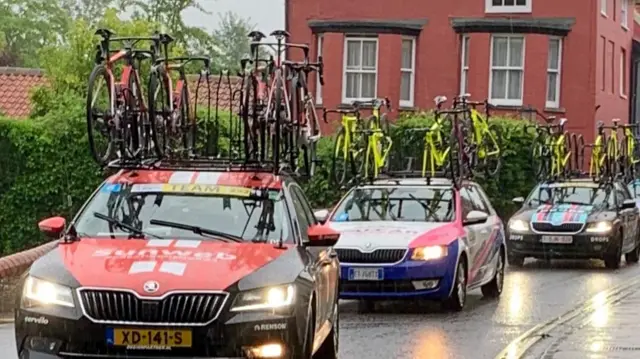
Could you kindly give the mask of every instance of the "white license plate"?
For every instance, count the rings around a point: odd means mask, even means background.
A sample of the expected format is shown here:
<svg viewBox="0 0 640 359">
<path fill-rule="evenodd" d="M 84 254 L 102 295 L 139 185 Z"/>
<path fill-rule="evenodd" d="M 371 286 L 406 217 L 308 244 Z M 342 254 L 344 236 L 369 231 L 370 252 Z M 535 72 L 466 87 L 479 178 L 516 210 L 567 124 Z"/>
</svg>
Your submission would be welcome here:
<svg viewBox="0 0 640 359">
<path fill-rule="evenodd" d="M 568 244 L 572 243 L 573 239 L 573 237 L 569 236 L 542 236 L 541 238 L 541 242 L 543 243 L 564 244 Z"/>
<path fill-rule="evenodd" d="M 349 280 L 358 281 L 380 281 L 384 279 L 384 272 L 382 268 L 349 268 Z"/>
</svg>

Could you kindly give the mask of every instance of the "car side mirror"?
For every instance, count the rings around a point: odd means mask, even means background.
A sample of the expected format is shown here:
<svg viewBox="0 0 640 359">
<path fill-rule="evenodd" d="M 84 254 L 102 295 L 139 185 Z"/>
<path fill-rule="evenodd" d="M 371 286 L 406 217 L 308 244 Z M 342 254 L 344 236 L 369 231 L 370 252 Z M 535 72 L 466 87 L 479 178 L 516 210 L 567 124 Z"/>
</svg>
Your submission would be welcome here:
<svg viewBox="0 0 640 359">
<path fill-rule="evenodd" d="M 45 219 L 38 223 L 39 230 L 48 237 L 55 239 L 59 238 L 64 229 L 66 225 L 66 221 L 65 218 L 57 216 L 59 217 L 53 217 Z"/>
<path fill-rule="evenodd" d="M 488 214 L 482 211 L 472 210 L 474 211 L 469 212 L 467 216 L 463 221 L 463 225 L 469 225 L 485 223 L 488 219 Z"/>
<path fill-rule="evenodd" d="M 327 209 L 320 209 L 313 212 L 316 220 L 321 223 L 325 223 L 329 214 L 329 210 Z"/>
<path fill-rule="evenodd" d="M 627 199 L 626 201 L 625 199 L 620 207 L 622 209 L 631 209 L 636 207 L 636 201 L 632 199 Z"/>
<path fill-rule="evenodd" d="M 523 204 L 525 200 L 524 197 L 517 197 L 512 199 L 512 202 L 516 204 L 521 205 Z"/>
<path fill-rule="evenodd" d="M 309 227 L 308 232 L 309 241 L 308 245 L 314 247 L 325 247 L 334 245 L 339 241 L 340 233 L 324 225 L 313 225 Z"/>
</svg>

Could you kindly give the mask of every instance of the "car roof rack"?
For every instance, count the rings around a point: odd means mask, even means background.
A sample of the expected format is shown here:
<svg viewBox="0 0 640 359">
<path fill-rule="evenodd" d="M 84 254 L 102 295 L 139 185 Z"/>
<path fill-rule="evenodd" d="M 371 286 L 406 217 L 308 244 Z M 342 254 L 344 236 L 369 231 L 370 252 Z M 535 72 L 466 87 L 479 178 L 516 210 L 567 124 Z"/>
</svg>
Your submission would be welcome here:
<svg viewBox="0 0 640 359">
<path fill-rule="evenodd" d="M 122 170 L 159 170 L 190 171 L 231 172 L 247 172 L 293 175 L 282 168 L 278 168 L 272 162 L 264 161 L 248 161 L 239 159 L 221 158 L 201 156 L 193 156 L 189 158 L 166 158 L 164 159 L 150 158 L 138 160 L 115 160 L 108 163 L 106 167 L 111 169 Z"/>
</svg>

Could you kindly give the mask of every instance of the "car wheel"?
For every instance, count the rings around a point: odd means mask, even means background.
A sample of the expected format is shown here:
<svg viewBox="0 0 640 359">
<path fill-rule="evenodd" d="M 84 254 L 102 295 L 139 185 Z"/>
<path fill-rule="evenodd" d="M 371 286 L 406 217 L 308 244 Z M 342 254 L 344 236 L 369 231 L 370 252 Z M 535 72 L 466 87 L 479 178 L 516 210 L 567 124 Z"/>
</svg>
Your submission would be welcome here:
<svg viewBox="0 0 640 359">
<path fill-rule="evenodd" d="M 461 311 L 466 303 L 467 281 L 467 274 L 465 262 L 463 260 L 459 260 L 458 267 L 457 265 L 455 276 L 454 286 L 450 295 L 443 303 L 444 307 L 449 310 L 456 311 Z"/>
<path fill-rule="evenodd" d="M 334 320 L 331 332 L 329 334 L 314 356 L 313 359 L 335 359 L 338 357 L 339 345 L 339 313 L 338 306 L 337 302 L 334 306 Z"/>
<path fill-rule="evenodd" d="M 362 314 L 371 313 L 375 311 L 375 302 L 371 300 L 362 299 L 358 301 L 357 309 L 358 313 Z"/>
<path fill-rule="evenodd" d="M 625 254 L 625 261 L 628 263 L 638 263 L 640 260 L 640 243 L 636 243 L 636 247 L 630 252 Z"/>
<path fill-rule="evenodd" d="M 315 335 L 315 318 L 314 313 L 312 309 L 312 302 L 310 302 L 306 319 L 305 338 L 296 351 L 294 358 L 308 359 L 312 359 L 313 344 Z"/>
<path fill-rule="evenodd" d="M 525 257 L 512 254 L 509 254 L 507 257 L 507 261 L 510 266 L 517 267 L 524 267 Z"/>
<path fill-rule="evenodd" d="M 619 268 L 621 264 L 622 250 L 622 233 L 620 232 L 618 243 L 619 243 L 617 248 L 615 254 L 609 254 L 604 256 L 605 267 L 609 269 L 617 269 Z"/>
<path fill-rule="evenodd" d="M 488 283 L 482 286 L 481 289 L 483 296 L 490 298 L 496 298 L 500 296 L 502 292 L 503 288 L 504 278 L 504 255 L 502 250 L 500 250 L 497 260 L 496 267 L 496 272 L 494 278 Z"/>
</svg>

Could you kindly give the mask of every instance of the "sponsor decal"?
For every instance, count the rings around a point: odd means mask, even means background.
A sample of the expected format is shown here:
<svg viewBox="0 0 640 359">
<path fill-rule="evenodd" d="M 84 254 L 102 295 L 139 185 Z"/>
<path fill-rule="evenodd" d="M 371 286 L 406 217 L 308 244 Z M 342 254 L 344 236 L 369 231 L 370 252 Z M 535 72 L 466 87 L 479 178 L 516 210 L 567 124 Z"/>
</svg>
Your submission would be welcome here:
<svg viewBox="0 0 640 359">
<path fill-rule="evenodd" d="M 162 193 L 188 193 L 210 195 L 223 195 L 243 197 L 249 197 L 253 189 L 241 187 L 227 186 L 222 186 L 210 184 L 164 184 L 162 187 Z"/>
<path fill-rule="evenodd" d="M 159 345 L 128 345 L 127 344 L 126 349 L 133 350 L 171 350 L 173 349 L 169 346 Z"/>
<path fill-rule="evenodd" d="M 591 237 L 591 242 L 599 243 L 608 242 L 609 238 L 607 237 Z"/>
<path fill-rule="evenodd" d="M 100 190 L 100 192 L 107 193 L 116 193 L 120 192 L 122 188 L 122 184 L 118 183 L 114 184 L 105 184 Z"/>
<path fill-rule="evenodd" d="M 392 233 L 413 234 L 418 234 L 423 232 L 410 229 L 407 229 L 399 227 L 381 228 L 382 227 L 376 228 L 368 228 L 364 227 L 362 228 L 357 228 L 352 230 L 344 231 L 347 232 L 370 233 L 382 234 L 383 233 Z"/>
<path fill-rule="evenodd" d="M 36 317 L 26 316 L 24 320 L 25 323 L 32 323 L 44 325 L 48 325 L 49 324 L 49 320 L 43 316 L 39 317 Z"/>
<path fill-rule="evenodd" d="M 519 241 L 523 240 L 523 235 L 510 235 L 509 238 L 510 240 Z"/>
<path fill-rule="evenodd" d="M 559 225 L 565 223 L 586 223 L 587 219 L 593 208 L 593 206 L 587 205 L 562 204 L 556 205 L 549 205 L 548 204 L 539 206 L 532 216 L 531 222 L 543 222 L 550 223 L 553 225 Z"/>
<path fill-rule="evenodd" d="M 174 268 L 182 266 L 179 262 L 200 261 L 236 260 L 236 255 L 223 252 L 214 252 L 199 250 L 201 241 L 195 240 L 166 240 L 156 239 L 148 241 L 145 249 L 119 249 L 109 248 L 97 249 L 92 256 L 96 257 L 141 260 L 138 265 L 142 268 L 152 266 L 143 262 L 154 263 L 157 261 L 165 261 L 162 271 L 171 272 L 176 270 Z"/>
<path fill-rule="evenodd" d="M 278 323 L 260 324 L 256 324 L 254 327 L 254 331 L 267 331 L 282 330 L 286 330 L 287 326 L 287 322 L 281 322 L 283 323 Z"/>
</svg>

